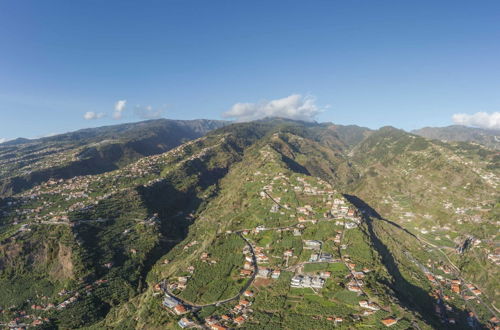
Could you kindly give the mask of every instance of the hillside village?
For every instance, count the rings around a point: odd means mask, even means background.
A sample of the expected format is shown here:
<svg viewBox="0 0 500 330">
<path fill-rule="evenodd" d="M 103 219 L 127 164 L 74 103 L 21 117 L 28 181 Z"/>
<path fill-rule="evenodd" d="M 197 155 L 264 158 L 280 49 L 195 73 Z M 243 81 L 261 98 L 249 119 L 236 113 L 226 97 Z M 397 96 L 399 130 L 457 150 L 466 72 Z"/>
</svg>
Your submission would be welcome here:
<svg viewBox="0 0 500 330">
<path fill-rule="evenodd" d="M 323 242 L 318 240 L 302 240 L 302 250 L 311 250 L 311 255 L 307 261 L 297 262 L 298 256 L 294 255 L 294 249 L 287 249 L 283 251 L 282 255 L 270 254 L 273 249 L 273 245 L 260 246 L 255 242 L 256 238 L 270 232 L 282 234 L 289 232 L 295 237 L 300 238 L 307 226 L 328 222 L 345 230 L 356 228 L 361 221 L 361 217 L 355 209 L 328 184 L 320 179 L 316 179 L 319 186 L 312 186 L 305 177 L 297 177 L 297 185 L 290 185 L 290 178 L 282 173 L 278 173 L 268 185 L 264 185 L 259 195 L 261 201 L 271 201 L 272 205 L 268 212 L 285 215 L 285 210 L 294 223 L 285 227 L 271 228 L 261 225 L 255 227 L 231 232 L 231 234 L 241 234 L 248 243 L 243 249 L 244 262 L 239 272 L 239 276 L 248 280 L 247 286 L 259 286 L 259 283 L 273 283 L 268 281 L 278 280 L 283 272 L 295 272 L 289 283 L 290 288 L 318 290 L 322 289 L 326 281 L 330 279 L 332 273 L 326 270 L 315 273 L 304 273 L 303 269 L 306 265 L 345 264 L 347 270 L 355 267 L 347 256 L 334 259 L 331 253 L 322 252 Z M 231 300 L 239 301 L 227 314 L 206 318 L 204 324 L 198 324 L 194 321 L 184 317 L 179 320 L 179 324 L 182 328 L 193 327 L 204 327 L 212 329 L 225 329 L 241 325 L 252 318 L 251 302 L 247 299 L 253 300 L 256 294 L 254 290 L 249 290 L 245 287 L 232 299 L 223 301 L 228 304 Z M 220 301 L 201 306 L 188 302 L 176 296 L 173 292 L 181 292 L 189 285 L 190 279 L 193 275 L 187 276 L 181 276 L 168 284 L 162 305 L 174 314 L 181 315 L 207 306 L 220 304 Z M 280 204 L 281 198 L 273 192 L 274 185 L 280 185 L 278 189 L 287 192 L 298 193 L 315 198 L 320 197 L 326 201 L 326 211 L 321 213 L 319 218 L 311 205 L 296 206 L 294 211 L 289 204 Z M 347 287 L 350 291 L 361 292 L 360 288 L 364 275 L 363 271 L 357 272 L 353 271 L 352 278 Z M 338 245 L 338 250 L 345 247 L 342 243 L 341 238 L 343 230 L 339 228 L 335 241 Z M 199 259 L 203 262 L 216 263 L 207 252 L 203 252 Z M 372 311 L 380 309 L 373 303 L 364 302 L 359 305 Z M 326 318 L 334 324 L 338 324 L 344 321 L 339 315 Z M 258 178 L 264 176 L 258 170 L 253 177 Z M 197 243 L 195 241 L 186 245 L 184 249 L 189 248 Z M 367 310 L 364 315 L 372 315 Z M 283 190 L 283 186 L 292 188 Z M 371 271 L 365 268 L 365 272 Z M 162 286 L 158 285 L 157 290 Z"/>
<path fill-rule="evenodd" d="M 15 224 L 23 223 L 29 225 L 30 223 L 65 224 L 73 225 L 77 223 L 69 217 L 80 211 L 86 211 L 91 209 L 101 201 L 108 199 L 121 192 L 129 191 L 140 185 L 147 187 L 161 181 L 161 170 L 173 164 L 178 167 L 196 159 L 202 159 L 206 152 L 215 147 L 206 148 L 184 160 L 185 151 L 195 144 L 202 144 L 205 138 L 201 138 L 180 146 L 164 154 L 142 158 L 136 162 L 119 170 L 99 175 L 76 176 L 70 179 L 49 180 L 10 199 L 6 198 L 6 205 L 0 209 L 1 214 Z M 180 162 L 176 161 L 180 158 L 184 159 Z"/>
<path fill-rule="evenodd" d="M 268 291 L 285 276 L 287 279 L 290 290 L 308 290 L 315 295 L 321 296 L 332 281 L 339 281 L 344 290 L 354 293 L 359 307 L 358 313 L 354 315 L 328 315 L 323 317 L 333 325 L 345 322 L 347 317 L 354 324 L 367 317 L 374 317 L 383 325 L 389 327 L 397 324 L 403 318 L 390 313 L 388 308 L 380 305 L 379 300 L 365 289 L 367 285 L 363 280 L 373 271 L 348 255 L 349 243 L 346 244 L 345 233 L 358 228 L 364 220 L 363 210 L 359 210 L 351 204 L 329 184 L 321 179 L 296 176 L 291 177 L 282 173 L 272 176 L 259 170 L 254 173 L 250 182 L 259 182 L 262 187 L 258 193 L 258 199 L 263 209 L 268 209 L 268 216 L 283 219 L 277 222 L 281 225 L 276 227 L 276 220 L 269 220 L 252 228 L 242 228 L 226 231 L 226 235 L 240 235 L 248 243 L 243 248 L 243 264 L 234 266 L 240 277 L 246 280 L 246 284 L 234 297 L 202 304 L 198 304 L 184 298 L 182 293 L 192 282 L 192 278 L 198 276 L 193 270 L 197 268 L 196 263 L 191 265 L 188 276 L 181 276 L 166 280 L 167 288 L 162 303 L 165 308 L 175 314 L 183 316 L 177 324 L 183 328 L 194 328 L 227 329 L 240 326 L 247 322 L 255 322 L 251 306 L 259 303 L 258 298 L 263 287 Z M 476 312 L 477 307 L 470 305 L 472 300 L 488 309 L 488 305 L 480 300 L 482 292 L 473 285 L 456 279 L 456 271 L 445 265 L 438 264 L 438 275 L 421 265 L 407 252 L 408 259 L 420 267 L 434 289 L 436 315 L 445 323 L 452 325 L 456 323 L 453 308 L 446 301 L 463 300 L 471 311 L 467 321 L 472 327 L 477 323 Z M 217 306 L 221 314 L 213 314 L 201 322 L 183 315 L 192 312 L 195 316 L 200 310 L 210 306 Z M 318 225 L 332 233 L 330 237 L 326 236 L 332 243 L 317 239 L 306 239 L 308 231 Z M 272 242 L 280 242 L 280 239 L 265 239 L 265 237 L 284 237 L 285 235 L 301 241 L 300 251 L 290 245 L 276 247 Z M 211 258 L 210 252 L 203 252 L 199 257 L 201 262 L 214 265 L 218 262 Z M 494 309 L 486 312 L 492 314 L 491 324 L 497 324 Z M 309 204 L 292 205 L 291 201 L 308 200 Z M 345 269 L 341 273 L 329 271 L 330 265 L 338 265 L 333 269 Z M 185 246 L 185 250 L 197 243 L 195 241 Z M 261 152 L 265 156 L 270 156 L 265 152 Z M 236 304 L 231 308 L 233 300 Z"/>
<path fill-rule="evenodd" d="M 244 179 L 244 187 L 250 194 L 250 203 L 237 221 L 228 222 L 228 227 L 219 233 L 219 240 L 234 250 L 230 262 L 217 253 L 217 246 L 209 247 L 194 239 L 180 246 L 183 253 L 197 255 L 196 259 L 177 271 L 176 275 L 165 278 L 154 285 L 153 290 L 160 306 L 175 318 L 181 328 L 225 329 L 258 324 L 268 296 L 274 296 L 278 291 L 291 306 L 302 313 L 311 307 L 309 302 L 318 300 L 320 306 L 330 306 L 331 313 L 326 307 L 317 311 L 313 320 L 333 325 L 354 325 L 363 323 L 403 328 L 418 322 L 407 309 L 390 309 L 391 301 L 379 293 L 384 290 L 374 279 L 374 255 L 365 256 L 371 249 L 363 239 L 370 214 L 366 209 L 356 207 L 340 192 L 323 179 L 294 173 L 278 166 L 279 160 L 273 148 L 263 147 L 258 155 L 268 166 L 258 167 Z M 80 224 L 105 223 L 110 219 L 88 217 L 89 213 L 103 202 L 134 191 L 139 187 L 151 187 L 166 180 L 169 171 L 209 157 L 225 140 L 227 135 L 213 136 L 210 147 L 205 147 L 207 137 L 194 140 L 163 154 L 143 158 L 121 169 L 98 175 L 79 176 L 66 180 L 50 180 L 4 201 L 0 208 L 4 229 L 0 237 L 2 242 L 16 241 L 40 226 L 76 226 Z M 463 277 L 448 255 L 459 255 L 469 251 L 480 251 L 494 268 L 500 265 L 500 252 L 495 245 L 496 233 L 480 238 L 459 232 L 453 224 L 441 226 L 432 225 L 433 214 L 420 215 L 408 209 L 397 196 L 388 195 L 379 203 L 390 205 L 400 224 L 405 225 L 427 248 L 427 256 L 446 253 L 445 258 L 430 258 L 426 261 L 405 250 L 404 257 L 425 275 L 423 279 L 430 287 L 436 316 L 445 324 L 454 325 L 461 316 L 456 306 L 468 311 L 467 322 L 472 328 L 488 314 L 488 325 L 494 328 L 498 325 L 497 313 L 486 291 Z M 82 292 L 90 294 L 94 285 L 106 285 L 106 280 L 98 279 L 84 285 L 83 291 L 68 292 L 64 300 L 32 305 L 37 314 L 30 315 L 24 310 L 10 308 L 9 313 L 16 316 L 8 325 L 28 326 L 29 322 L 44 323 L 43 312 L 64 309 L 80 299 Z M 443 202 L 442 209 L 458 217 L 458 223 L 483 223 L 481 213 L 487 210 L 488 202 L 478 205 L 471 202 L 471 207 L 457 207 L 451 202 Z M 198 283 L 198 278 L 211 273 L 206 270 L 219 268 L 230 273 L 230 281 L 224 292 L 217 292 L 217 281 Z M 159 226 L 158 214 L 146 214 L 130 220 L 145 226 Z M 179 261 L 168 257 L 159 266 L 167 269 Z M 112 271 L 114 265 L 113 260 L 106 260 L 101 266 Z M 200 215 L 181 214 L 188 223 Z M 133 256 L 142 251 L 133 246 L 128 252 Z M 196 296 L 206 291 L 214 298 Z M 128 235 L 131 229 L 125 229 L 121 235 Z"/>
<path fill-rule="evenodd" d="M 0 149 L 0 155 L 3 156 L 0 160 L 0 177 L 18 175 L 30 175 L 35 171 L 55 167 L 66 163 L 77 158 L 78 151 L 69 150 L 61 146 L 53 145 L 35 147 L 27 145 L 20 150 L 16 150 L 17 156 L 12 157 L 13 148 L 5 147 Z"/>
</svg>

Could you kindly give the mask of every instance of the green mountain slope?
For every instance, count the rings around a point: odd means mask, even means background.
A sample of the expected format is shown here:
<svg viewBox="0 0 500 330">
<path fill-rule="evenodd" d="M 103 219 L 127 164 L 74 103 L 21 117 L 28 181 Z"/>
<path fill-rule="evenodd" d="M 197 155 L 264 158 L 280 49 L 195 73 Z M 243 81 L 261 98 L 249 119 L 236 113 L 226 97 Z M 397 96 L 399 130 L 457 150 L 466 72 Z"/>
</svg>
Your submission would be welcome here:
<svg viewBox="0 0 500 330">
<path fill-rule="evenodd" d="M 441 258 L 457 267 L 458 275 L 471 281 L 482 290 L 484 299 L 489 301 L 489 306 L 498 305 L 500 294 L 497 278 L 500 274 L 497 264 L 487 257 L 497 254 L 498 235 L 499 171 L 499 156 L 496 152 L 483 148 L 466 144 L 454 145 L 429 140 L 390 128 L 384 128 L 372 135 L 356 147 L 352 160 L 360 174 L 360 179 L 352 188 L 352 193 L 371 205 L 381 216 L 394 222 L 424 241 L 417 243 L 438 251 Z"/>
<path fill-rule="evenodd" d="M 299 136 L 281 131 L 260 140 L 245 151 L 242 160 L 234 165 L 220 183 L 219 195 L 195 216 L 196 220 L 190 228 L 188 237 L 165 256 L 170 263 L 158 262 L 149 275 L 150 290 L 124 306 L 113 311 L 106 321 L 98 326 L 143 328 L 164 325 L 173 328 L 177 319 L 161 309 L 162 296 L 153 287 L 164 279 L 172 295 L 176 295 L 195 310 L 200 306 L 204 306 L 191 316 L 202 323 L 206 317 L 221 317 L 226 314 L 233 320 L 245 314 L 245 328 L 252 329 L 283 328 L 300 329 L 305 327 L 328 328 L 335 325 L 335 317 L 347 325 L 363 324 L 379 326 L 381 318 L 398 315 L 401 326 L 408 326 L 413 322 L 424 322 L 411 309 L 398 305 L 395 297 L 389 293 L 389 288 L 378 280 L 390 277 L 377 252 L 373 249 L 370 237 L 361 229 L 344 230 L 346 220 L 323 215 L 329 212 L 335 198 L 349 204 L 332 185 L 323 180 L 305 173 L 289 156 L 291 147 L 285 140 L 294 143 Z M 256 278 L 240 276 L 245 262 L 243 250 L 246 241 L 270 259 L 257 264 L 263 268 L 282 271 L 278 279 L 269 276 Z M 316 290 L 289 287 L 292 276 L 300 274 L 316 276 L 319 272 L 331 272 L 323 288 Z M 353 280 L 349 278 L 350 270 L 346 265 L 355 263 L 354 269 L 378 276 L 366 275 L 365 283 L 367 296 L 359 296 L 347 288 Z M 323 241 L 322 253 L 330 253 L 332 262 L 308 262 L 314 252 L 303 247 L 306 239 Z M 368 298 L 375 304 L 384 306 L 376 314 L 358 315 L 364 311 L 358 302 Z M 254 296 L 250 310 L 235 311 L 245 298 L 241 293 L 249 284 Z M 302 145 L 313 149 L 317 142 L 300 137 Z M 315 210 L 308 216 L 298 213 L 305 204 Z M 186 288 L 181 290 L 178 285 L 180 278 L 188 278 Z M 287 260 L 282 256 L 287 249 L 293 251 L 293 256 Z M 234 325 L 233 321 L 217 321 L 228 326 Z M 299 158 L 299 151 L 295 149 L 294 159 Z M 339 244 L 333 241 L 339 235 Z M 298 230 L 300 234 L 296 236 L 293 230 Z M 390 305 L 399 307 L 391 310 Z M 271 211 L 276 204 L 277 211 Z M 219 301 L 228 301 L 219 305 Z"/>
<path fill-rule="evenodd" d="M 0 144 L 0 196 L 6 196 L 23 191 L 50 179 L 66 179 L 81 175 L 98 174 L 116 169 L 142 157 L 161 153 L 169 150 L 189 140 L 201 137 L 211 130 L 224 126 L 228 122 L 207 120 L 180 121 L 161 119 L 142 122 L 87 129 L 35 140 L 20 139 Z"/>
<path fill-rule="evenodd" d="M 372 327 L 381 328 L 385 322 L 399 329 L 462 328 L 487 326 L 498 304 L 498 266 L 486 256 L 494 254 L 498 238 L 498 155 L 490 150 L 467 144 L 454 145 L 426 139 L 388 127 L 376 131 L 319 124 L 276 119 L 229 125 L 159 155 L 147 156 L 111 171 L 61 180 L 51 180 L 0 200 L 0 292 L 1 322 L 38 323 L 45 327 L 102 329 L 107 328 L 134 329 L 177 328 L 183 316 L 199 327 L 215 324 L 231 328 L 262 329 L 316 329 Z"/>
</svg>

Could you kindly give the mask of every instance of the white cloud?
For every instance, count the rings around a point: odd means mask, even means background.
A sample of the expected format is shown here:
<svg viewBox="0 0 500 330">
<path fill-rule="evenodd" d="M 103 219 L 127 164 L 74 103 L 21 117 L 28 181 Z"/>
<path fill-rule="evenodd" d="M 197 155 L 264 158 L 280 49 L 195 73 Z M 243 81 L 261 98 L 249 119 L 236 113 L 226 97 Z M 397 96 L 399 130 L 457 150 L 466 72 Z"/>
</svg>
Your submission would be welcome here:
<svg viewBox="0 0 500 330">
<path fill-rule="evenodd" d="M 134 111 L 135 115 L 141 118 L 142 119 L 154 119 L 161 118 L 166 110 L 163 108 L 154 109 L 151 105 L 145 106 L 136 105 Z"/>
<path fill-rule="evenodd" d="M 83 117 L 84 117 L 85 120 L 92 120 L 99 119 L 105 116 L 105 114 L 103 113 L 98 113 L 90 111 L 88 112 L 86 112 Z"/>
<path fill-rule="evenodd" d="M 124 111 L 126 104 L 127 101 L 125 100 L 120 100 L 115 103 L 115 104 L 113 116 L 114 119 L 118 120 L 122 118 L 122 112 Z"/>
<path fill-rule="evenodd" d="M 5 138 L 0 138 L 0 143 L 3 143 L 9 141 L 9 139 Z"/>
<path fill-rule="evenodd" d="M 303 96 L 299 94 L 293 94 L 284 98 L 268 101 L 262 101 L 258 103 L 237 103 L 232 106 L 230 110 L 224 113 L 223 116 L 227 118 L 233 118 L 239 121 L 249 121 L 269 117 L 282 117 L 297 120 L 312 121 L 317 114 L 321 112 L 321 110 L 315 103 L 316 99 L 312 96 Z"/>
<path fill-rule="evenodd" d="M 500 129 L 500 112 L 487 113 L 485 112 L 478 112 L 471 115 L 461 113 L 459 114 L 453 114 L 452 119 L 455 124 L 478 127 L 488 129 Z"/>
</svg>

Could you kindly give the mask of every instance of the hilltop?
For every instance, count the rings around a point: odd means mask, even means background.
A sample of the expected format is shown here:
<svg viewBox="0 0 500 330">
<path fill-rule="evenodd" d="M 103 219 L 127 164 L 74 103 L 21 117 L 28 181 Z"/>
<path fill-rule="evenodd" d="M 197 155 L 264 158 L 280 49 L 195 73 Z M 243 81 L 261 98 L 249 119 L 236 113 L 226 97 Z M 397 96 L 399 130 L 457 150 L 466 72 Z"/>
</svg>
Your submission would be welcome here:
<svg viewBox="0 0 500 330">
<path fill-rule="evenodd" d="M 500 130 L 492 130 L 469 127 L 458 125 L 451 125 L 453 126 L 441 127 L 425 127 L 417 130 L 413 130 L 412 133 L 428 138 L 447 141 L 466 142 L 474 142 L 496 150 L 500 150 Z"/>
</svg>

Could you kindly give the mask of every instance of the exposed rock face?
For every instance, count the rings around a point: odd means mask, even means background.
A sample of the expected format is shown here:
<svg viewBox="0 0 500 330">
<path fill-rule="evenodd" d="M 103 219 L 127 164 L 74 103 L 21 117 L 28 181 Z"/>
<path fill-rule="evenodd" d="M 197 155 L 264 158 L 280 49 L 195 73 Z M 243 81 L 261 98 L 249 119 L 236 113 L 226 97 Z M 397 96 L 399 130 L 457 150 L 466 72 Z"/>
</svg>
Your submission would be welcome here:
<svg viewBox="0 0 500 330">
<path fill-rule="evenodd" d="M 65 279 L 69 279 L 74 278 L 74 271 L 73 273 L 74 266 L 72 260 L 72 252 L 71 248 L 60 243 L 59 242 L 58 249 L 57 259 L 54 264 L 54 268 L 52 270 L 51 274 L 56 278 Z"/>
</svg>

